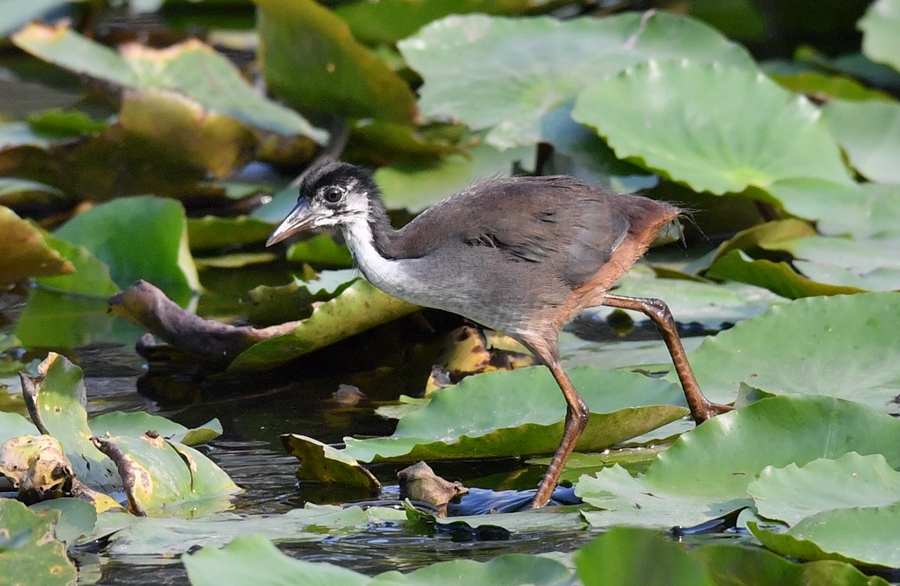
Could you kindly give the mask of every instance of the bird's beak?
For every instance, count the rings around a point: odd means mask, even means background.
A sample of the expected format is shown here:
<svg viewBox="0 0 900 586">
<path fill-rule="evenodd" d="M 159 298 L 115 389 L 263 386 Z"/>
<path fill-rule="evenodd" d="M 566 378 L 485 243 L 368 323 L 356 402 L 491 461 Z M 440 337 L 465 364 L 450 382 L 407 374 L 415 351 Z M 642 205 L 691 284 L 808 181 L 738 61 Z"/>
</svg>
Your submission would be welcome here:
<svg viewBox="0 0 900 586">
<path fill-rule="evenodd" d="M 301 198 L 293 209 L 288 215 L 277 227 L 270 236 L 266 243 L 267 247 L 283 240 L 294 234 L 314 226 L 315 218 L 310 209 L 306 198 Z"/>
</svg>

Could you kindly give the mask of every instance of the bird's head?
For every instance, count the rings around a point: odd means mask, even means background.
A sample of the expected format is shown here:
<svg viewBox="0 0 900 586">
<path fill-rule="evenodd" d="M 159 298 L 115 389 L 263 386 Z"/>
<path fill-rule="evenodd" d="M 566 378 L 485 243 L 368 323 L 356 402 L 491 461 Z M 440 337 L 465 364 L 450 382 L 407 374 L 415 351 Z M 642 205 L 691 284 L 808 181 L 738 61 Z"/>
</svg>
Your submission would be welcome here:
<svg viewBox="0 0 900 586">
<path fill-rule="evenodd" d="M 340 228 L 361 221 L 366 222 L 370 215 L 370 205 L 373 198 L 377 199 L 378 190 L 370 173 L 362 168 L 344 162 L 330 162 L 311 169 L 302 180 L 297 204 L 294 208 L 269 237 L 266 246 L 270 246 L 300 231 L 319 228 Z"/>
</svg>

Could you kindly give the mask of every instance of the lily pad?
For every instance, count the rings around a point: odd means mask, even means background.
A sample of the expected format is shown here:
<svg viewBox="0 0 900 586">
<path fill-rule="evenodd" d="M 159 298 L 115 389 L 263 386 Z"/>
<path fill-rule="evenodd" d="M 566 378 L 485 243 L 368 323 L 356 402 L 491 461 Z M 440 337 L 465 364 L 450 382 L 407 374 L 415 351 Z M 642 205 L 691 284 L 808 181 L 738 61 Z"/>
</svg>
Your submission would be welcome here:
<svg viewBox="0 0 900 586">
<path fill-rule="evenodd" d="M 86 404 L 86 389 L 83 382 L 83 371 L 64 357 L 52 352 L 39 368 L 42 378 L 33 378 L 23 374 L 22 380 L 25 397 L 31 417 L 41 432 L 52 436 L 60 442 L 75 474 L 86 485 L 101 492 L 109 493 L 121 489 L 121 479 L 114 463 L 98 450 L 89 439 L 94 435 L 87 423 Z"/>
<path fill-rule="evenodd" d="M 694 189 L 719 195 L 730 192 L 741 192 L 751 186 L 765 187 L 782 178 L 814 178 L 847 184 L 850 180 L 839 150 L 821 121 L 819 111 L 805 97 L 793 95 L 753 68 L 683 61 L 653 61 L 632 67 L 618 75 L 598 82 L 586 89 L 577 100 L 572 116 L 577 121 L 592 127 L 607 140 L 618 156 L 658 172 L 675 181 L 687 184 Z"/>
<path fill-rule="evenodd" d="M 617 527 L 611 529 L 581 549 L 575 559 L 578 574 L 585 586 L 626 586 L 640 584 L 644 586 L 713 586 L 714 582 L 708 577 L 702 558 L 690 555 L 682 546 L 673 543 L 657 533 L 630 528 Z"/>
<path fill-rule="evenodd" d="M 8 440 L 19 436 L 36 433 L 36 429 L 33 423 L 18 413 L 9 413 L 0 411 L 0 446 Z"/>
<path fill-rule="evenodd" d="M 379 168 L 373 176 L 383 192 L 385 205 L 394 209 L 406 209 L 413 212 L 419 212 L 456 192 L 480 180 L 512 176 L 516 162 L 527 168 L 533 168 L 537 150 L 533 147 L 527 146 L 500 151 L 487 144 L 478 144 L 466 154 L 451 154 L 440 161 L 436 166 L 423 169 L 421 165 L 406 167 L 398 165 Z"/>
<path fill-rule="evenodd" d="M 126 436 L 137 437 L 149 431 L 153 431 L 167 440 L 182 443 L 186 445 L 196 445 L 206 443 L 222 434 L 222 426 L 218 419 L 214 419 L 201 426 L 191 429 L 163 417 L 157 416 L 144 412 L 110 412 L 93 418 L 88 422 L 94 436 L 100 436 Z"/>
<path fill-rule="evenodd" d="M 893 291 L 900 290 L 900 262 L 897 257 L 900 252 L 900 243 L 896 244 L 883 241 L 864 241 L 841 238 L 811 237 L 777 243 L 766 247 L 772 250 L 779 250 L 787 252 L 794 256 L 793 265 L 807 277 L 818 282 L 832 285 L 854 287 L 865 290 L 876 291 Z"/>
<path fill-rule="evenodd" d="M 417 311 L 419 307 L 383 293 L 364 280 L 360 279 L 344 290 L 335 298 L 315 308 L 311 316 L 299 324 L 293 332 L 275 336 L 257 343 L 237 356 L 227 369 L 231 372 L 246 372 L 270 368 L 329 345 L 358 333 Z"/>
<path fill-rule="evenodd" d="M 752 68 L 752 60 L 745 50 L 698 21 L 661 11 L 643 13 L 627 13 L 605 18 L 585 18 L 562 21 L 547 17 L 516 19 L 481 15 L 451 16 L 423 27 L 417 34 L 397 44 L 408 64 L 424 77 L 419 104 L 426 116 L 457 119 L 476 130 L 490 129 L 486 141 L 499 149 L 534 144 L 542 140 L 541 117 L 559 106 L 574 99 L 591 82 L 651 59 L 696 59 L 703 62 L 721 62 Z"/>
<path fill-rule="evenodd" d="M 280 436 L 286 452 L 298 458 L 302 462 L 296 473 L 298 480 L 313 480 L 330 484 L 335 484 L 363 489 L 376 494 L 381 487 L 380 483 L 373 474 L 361 466 L 351 457 L 339 450 L 308 437 L 289 434 Z"/>
<path fill-rule="evenodd" d="M 182 554 L 198 546 L 222 546 L 236 537 L 262 533 L 272 539 L 289 542 L 318 541 L 345 535 L 352 535 L 366 530 L 370 524 L 377 524 L 387 518 L 397 521 L 405 518 L 404 512 L 375 508 L 364 511 L 358 507 L 348 507 L 308 505 L 304 508 L 293 509 L 284 514 L 264 516 L 258 515 L 249 516 L 230 512 L 223 512 L 198 518 L 136 517 L 119 513 L 100 514 L 94 534 L 98 536 L 113 533 L 109 549 L 111 555 L 173 555 Z M 256 578 L 260 578 L 258 566 Z"/>
<path fill-rule="evenodd" d="M 12 499 L 2 498 L 0 504 L 0 550 L 2 551 L 3 571 L 6 578 L 23 579 L 30 583 L 38 583 L 50 586 L 63 586 L 75 583 L 77 574 L 76 566 L 67 558 L 65 545 L 56 538 L 56 525 L 60 516 L 59 511 L 51 511 L 41 514 L 28 510 L 23 504 Z"/>
<path fill-rule="evenodd" d="M 75 267 L 58 252 L 45 242 L 45 238 L 41 230 L 29 222 L 20 218 L 17 214 L 8 208 L 0 205 L 0 279 L 0 285 L 14 284 L 36 276 L 44 276 L 74 273 Z"/>
<path fill-rule="evenodd" d="M 438 391 L 428 405 L 403 417 L 391 437 L 364 440 L 345 438 L 345 453 L 360 461 L 408 461 L 484 457 L 504 457 L 554 453 L 562 434 L 566 402 L 546 367 L 538 367 L 488 373 L 465 378 L 456 386 Z M 678 386 L 632 373 L 599 370 L 588 367 L 571 369 L 568 374 L 593 414 L 576 448 L 580 451 L 596 451 L 639 435 L 685 415 L 682 392 Z"/>
<path fill-rule="evenodd" d="M 900 169 L 896 163 L 900 155 L 900 103 L 876 101 L 851 102 L 836 100 L 823 106 L 823 118 L 834 137 L 847 154 L 853 167 L 871 181 L 900 184 Z"/>
<path fill-rule="evenodd" d="M 187 225 L 190 246 L 192 251 L 211 250 L 237 245 L 244 245 L 264 242 L 274 228 L 274 224 L 246 216 L 241 216 L 233 218 L 226 218 L 215 216 L 208 216 L 198 219 L 188 218 Z"/>
<path fill-rule="evenodd" d="M 57 510 L 61 513 L 56 529 L 56 538 L 70 546 L 82 537 L 90 536 L 96 524 L 98 515 L 95 507 L 84 501 L 73 498 L 60 498 L 31 505 L 29 509 L 35 512 L 42 513 L 49 510 Z"/>
<path fill-rule="evenodd" d="M 32 23 L 14 35 L 12 39 L 17 46 L 40 58 L 70 70 L 121 86 L 139 89 L 156 88 L 179 92 L 211 111 L 240 120 L 255 127 L 285 134 L 306 136 L 323 144 L 327 139 L 327 133 L 314 127 L 298 113 L 261 96 L 242 78 L 239 71 L 227 58 L 195 39 L 164 49 L 154 49 L 135 44 L 125 45 L 119 53 L 86 38 L 64 26 L 54 27 Z"/>
<path fill-rule="evenodd" d="M 780 554 L 803 560 L 837 560 L 862 565 L 892 568 L 900 567 L 900 536 L 896 531 L 900 518 L 900 504 L 878 507 L 836 509 L 823 512 L 804 519 L 783 535 L 760 528 L 756 523 L 748 522 L 748 529 L 768 548 Z"/>
<path fill-rule="evenodd" d="M 522 584 L 549 585 L 570 584 L 573 579 L 572 572 L 558 561 L 543 557 L 518 554 L 504 555 L 483 563 L 470 560 L 454 560 L 431 565 L 404 575 L 396 571 L 386 572 L 373 578 L 328 563 L 315 563 L 291 558 L 283 554 L 263 536 L 255 535 L 236 539 L 221 550 L 209 547 L 182 558 L 193 586 L 220 584 L 224 581 L 233 582 L 248 581 L 261 586 L 280 584 L 310 585 L 315 584 L 345 584 L 350 586 L 403 585 L 430 585 L 437 586 L 455 584 L 510 586 Z M 265 576 L 260 576 L 259 567 L 266 567 Z"/>
<path fill-rule="evenodd" d="M 186 222 L 183 208 L 179 202 L 161 198 L 144 196 L 118 199 L 95 207 L 71 219 L 54 233 L 56 237 L 84 247 L 108 266 L 113 280 L 122 289 L 140 278 L 152 281 L 167 293 L 169 297 L 184 304 L 201 288 L 196 270 L 188 248 Z"/>
<path fill-rule="evenodd" d="M 300 110 L 360 118 L 373 118 L 400 123 L 412 123 L 416 112 L 415 97 L 407 84 L 386 63 L 355 40 L 345 22 L 331 11 L 311 0 L 258 0 L 257 30 L 260 38 L 259 58 L 269 90 Z"/>
<path fill-rule="evenodd" d="M 863 32 L 863 52 L 872 60 L 890 65 L 896 70 L 900 71 L 900 39 L 898 39 L 897 32 L 900 27 L 900 2 L 896 0 L 878 0 L 870 5 L 864 17 L 858 22 L 858 26 Z"/>
<path fill-rule="evenodd" d="M 605 526 L 620 524 L 661 527 L 696 524 L 753 504 L 746 488 L 769 466 L 781 467 L 793 464 L 801 466 L 818 458 L 834 459 L 852 451 L 861 454 L 883 454 L 890 466 L 900 465 L 900 422 L 883 413 L 857 403 L 826 397 L 803 396 L 769 398 L 712 419 L 684 434 L 653 462 L 641 478 L 633 478 L 619 466 L 603 470 L 594 477 L 582 477 L 576 487 L 576 494 L 603 511 L 582 513 L 592 525 Z"/>
<path fill-rule="evenodd" d="M 318 266 L 339 267 L 351 267 L 353 263 L 349 250 L 345 246 L 337 244 L 331 236 L 324 234 L 318 234 L 309 239 L 298 242 L 289 247 L 286 257 L 289 261 L 311 263 Z"/>
<path fill-rule="evenodd" d="M 900 391 L 900 362 L 893 336 L 900 326 L 900 293 L 861 293 L 856 295 L 806 298 L 773 308 L 761 316 L 738 323 L 735 327 L 707 340 L 688 357 L 702 389 L 711 400 L 726 402 L 733 400 L 741 382 L 777 394 L 797 394 L 828 395 L 857 401 L 882 410 L 897 411 L 894 398 Z M 790 343 L 772 345 L 772 340 L 784 339 L 784 332 L 790 332 Z"/>
<path fill-rule="evenodd" d="M 823 511 L 846 508 L 884 506 L 900 502 L 900 473 L 889 466 L 883 455 L 877 454 L 862 456 L 852 451 L 835 460 L 827 459 L 815 460 L 801 467 L 791 464 L 783 468 L 767 467 L 760 474 L 759 479 L 748 485 L 748 491 L 753 497 L 756 503 L 757 512 L 764 517 L 795 525 L 805 518 Z"/>
<path fill-rule="evenodd" d="M 791 91 L 805 94 L 807 97 L 821 101 L 828 101 L 832 99 L 845 100 L 872 100 L 893 101 L 894 99 L 891 95 L 876 89 L 871 89 L 850 77 L 841 75 L 829 75 L 822 73 L 810 71 L 804 71 L 793 75 L 784 75 L 770 74 L 771 78 L 783 87 Z"/>
</svg>

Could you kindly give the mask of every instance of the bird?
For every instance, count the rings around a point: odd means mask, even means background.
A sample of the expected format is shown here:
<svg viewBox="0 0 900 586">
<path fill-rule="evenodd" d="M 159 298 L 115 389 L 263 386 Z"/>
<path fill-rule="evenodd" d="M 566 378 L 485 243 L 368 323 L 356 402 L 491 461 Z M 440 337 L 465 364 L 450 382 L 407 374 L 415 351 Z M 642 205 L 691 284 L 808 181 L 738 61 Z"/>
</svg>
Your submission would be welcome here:
<svg viewBox="0 0 900 586">
<path fill-rule="evenodd" d="M 703 394 L 690 367 L 671 312 L 663 300 L 627 297 L 609 293 L 613 285 L 644 253 L 661 228 L 676 220 L 680 212 L 675 206 L 638 195 L 622 194 L 564 175 L 497 178 L 469 186 L 430 207 L 397 231 L 392 227 L 373 175 L 366 169 L 341 161 L 329 161 L 309 169 L 300 183 L 297 204 L 269 236 L 267 247 L 303 230 L 339 230 L 358 269 L 371 284 L 390 295 L 419 305 L 455 313 L 516 339 L 550 370 L 568 403 L 563 436 L 530 505 L 535 509 L 548 503 L 564 467 L 588 421 L 590 412 L 562 368 L 558 343 L 558 330 L 585 308 L 601 305 L 644 312 L 660 329 L 678 374 L 692 418 L 697 424 L 731 408 L 709 402 Z"/>
</svg>

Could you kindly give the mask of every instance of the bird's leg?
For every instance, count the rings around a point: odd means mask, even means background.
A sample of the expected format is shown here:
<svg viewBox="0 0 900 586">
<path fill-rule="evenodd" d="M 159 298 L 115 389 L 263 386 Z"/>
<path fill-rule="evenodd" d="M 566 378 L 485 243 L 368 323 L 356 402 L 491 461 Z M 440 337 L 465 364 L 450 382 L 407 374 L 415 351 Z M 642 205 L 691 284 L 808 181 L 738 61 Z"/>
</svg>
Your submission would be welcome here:
<svg viewBox="0 0 900 586">
<path fill-rule="evenodd" d="M 650 298 L 634 298 L 616 295 L 608 293 L 604 298 L 603 305 L 623 309 L 639 311 L 648 316 L 660 329 L 672 359 L 683 389 L 692 417 L 697 424 L 701 423 L 719 413 L 730 411 L 731 407 L 715 404 L 706 399 L 701 390 L 689 363 L 687 356 L 677 332 L 675 321 L 668 307 L 662 300 Z"/>
<path fill-rule="evenodd" d="M 568 405 L 563 437 L 547 469 L 536 494 L 531 503 L 531 508 L 539 508 L 547 503 L 557 485 L 562 472 L 569 457 L 588 422 L 589 416 L 589 410 L 570 381 L 563 369 L 555 346 L 542 351 L 530 344 L 526 344 L 550 370 L 563 393 Z"/>
</svg>

